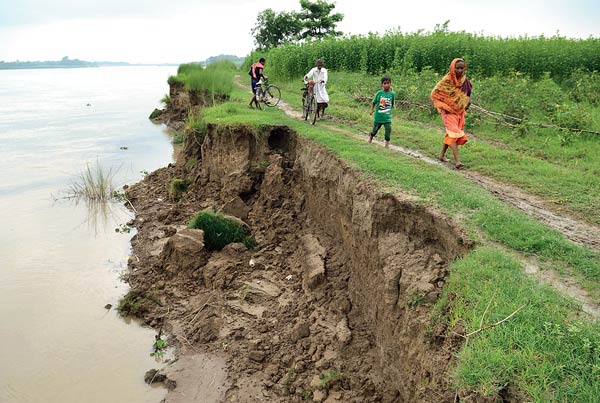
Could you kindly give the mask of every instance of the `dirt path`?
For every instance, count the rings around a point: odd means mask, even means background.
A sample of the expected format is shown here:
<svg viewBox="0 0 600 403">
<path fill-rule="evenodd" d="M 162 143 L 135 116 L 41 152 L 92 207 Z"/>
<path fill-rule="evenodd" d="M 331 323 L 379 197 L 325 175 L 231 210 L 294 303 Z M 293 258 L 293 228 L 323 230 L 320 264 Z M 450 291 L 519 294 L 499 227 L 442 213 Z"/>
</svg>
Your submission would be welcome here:
<svg viewBox="0 0 600 403">
<path fill-rule="evenodd" d="M 530 195 L 513 186 L 496 181 L 477 172 L 466 170 L 460 170 L 459 173 L 489 191 L 500 200 L 516 208 L 537 219 L 545 225 L 559 232 L 573 242 L 596 251 L 600 251 L 600 228 L 582 222 L 558 212 L 552 211 L 546 202 L 535 196 Z M 600 319 L 600 304 L 586 291 L 578 285 L 576 280 L 567 276 L 560 276 L 554 272 L 540 270 L 537 264 L 529 261 L 524 261 L 526 272 L 538 278 L 542 283 L 546 284 L 581 303 L 583 311 L 591 315 L 596 319 Z M 436 159 L 422 154 L 418 151 L 395 145 L 390 145 L 390 149 L 397 151 L 430 164 L 444 167 L 448 169 L 453 169 L 451 165 L 443 163 Z M 333 125 L 325 121 L 318 122 L 318 124 L 359 140 L 366 141 L 366 136 L 361 136 Z M 301 114 L 284 101 L 280 101 L 279 106 L 289 117 L 302 118 Z M 383 147 L 385 142 L 374 139 L 374 144 Z"/>
</svg>

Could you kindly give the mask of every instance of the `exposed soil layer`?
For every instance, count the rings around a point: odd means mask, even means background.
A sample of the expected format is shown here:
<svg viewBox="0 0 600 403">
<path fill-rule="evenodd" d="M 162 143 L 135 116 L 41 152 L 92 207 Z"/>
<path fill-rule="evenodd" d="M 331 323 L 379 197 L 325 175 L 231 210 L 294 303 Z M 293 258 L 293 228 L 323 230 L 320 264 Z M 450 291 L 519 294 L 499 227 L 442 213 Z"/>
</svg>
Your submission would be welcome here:
<svg viewBox="0 0 600 403">
<path fill-rule="evenodd" d="M 147 323 L 170 332 L 183 358 L 206 353 L 226 361 L 227 381 L 216 372 L 215 378 L 223 387 L 212 391 L 214 402 L 299 402 L 307 400 L 333 402 L 454 402 L 447 371 L 453 353 L 461 340 L 447 337 L 443 325 L 431 323 L 431 311 L 445 284 L 448 263 L 467 252 L 471 246 L 462 232 L 441 214 L 416 204 L 408 197 L 383 193 L 323 148 L 282 127 L 222 127 L 209 125 L 206 136 L 188 136 L 178 163 L 149 174 L 144 181 L 128 189 L 127 194 L 138 213 L 133 223 L 138 232 L 132 241 L 134 257 L 130 262 L 132 290 L 144 295 L 145 309 L 141 311 Z M 250 251 L 242 244 L 230 244 L 220 251 L 204 250 L 202 230 L 184 229 L 192 216 L 206 207 L 237 217 L 247 223 L 259 247 Z M 189 189 L 176 200 L 167 192 L 172 178 L 185 178 Z M 167 396 L 167 401 L 186 401 L 172 399 L 177 388 Z"/>
</svg>

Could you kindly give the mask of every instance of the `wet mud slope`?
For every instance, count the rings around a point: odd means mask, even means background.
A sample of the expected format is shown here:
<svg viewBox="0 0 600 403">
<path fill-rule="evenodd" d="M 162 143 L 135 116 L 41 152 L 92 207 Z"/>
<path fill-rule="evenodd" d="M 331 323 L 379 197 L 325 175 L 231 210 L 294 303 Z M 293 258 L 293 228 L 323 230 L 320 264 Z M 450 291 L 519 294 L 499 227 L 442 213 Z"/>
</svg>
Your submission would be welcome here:
<svg viewBox="0 0 600 403">
<path fill-rule="evenodd" d="M 170 334 L 169 343 L 179 346 L 180 359 L 204 353 L 224 361 L 225 377 L 216 376 L 218 384 L 207 401 L 222 402 L 454 402 L 447 371 L 460 340 L 446 337 L 445 321 L 432 322 L 432 310 L 444 287 L 448 264 L 471 248 L 463 233 L 441 214 L 416 204 L 406 196 L 383 193 L 331 153 L 283 127 L 208 126 L 207 133 L 190 134 L 177 164 L 156 171 L 126 192 L 137 212 L 129 281 L 145 322 Z M 240 218 L 247 224 L 258 246 L 252 250 L 240 243 L 229 244 L 220 251 L 207 251 L 202 231 L 185 228 L 191 218 L 205 208 Z M 184 179 L 189 188 L 181 195 L 169 194 L 169 182 L 175 178 Z M 166 401 L 187 401 L 174 399 L 178 386 L 167 397 Z"/>
</svg>

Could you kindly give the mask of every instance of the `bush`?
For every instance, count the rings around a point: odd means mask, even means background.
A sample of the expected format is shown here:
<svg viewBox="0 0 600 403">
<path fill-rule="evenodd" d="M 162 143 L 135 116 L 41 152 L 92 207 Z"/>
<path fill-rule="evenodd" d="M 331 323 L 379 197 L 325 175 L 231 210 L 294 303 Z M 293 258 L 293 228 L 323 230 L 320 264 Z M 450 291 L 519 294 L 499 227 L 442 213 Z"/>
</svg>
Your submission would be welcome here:
<svg viewBox="0 0 600 403">
<path fill-rule="evenodd" d="M 169 193 L 172 198 L 176 200 L 180 198 L 183 193 L 187 191 L 187 185 L 184 179 L 178 178 L 172 178 L 169 184 Z"/>
<path fill-rule="evenodd" d="M 222 214 L 206 210 L 198 213 L 189 223 L 188 228 L 195 228 L 204 230 L 204 237 L 205 247 L 209 250 L 220 250 L 228 244 L 235 242 L 243 242 L 247 247 L 251 243 L 249 233 L 243 223 L 232 217 L 228 217 Z"/>
</svg>

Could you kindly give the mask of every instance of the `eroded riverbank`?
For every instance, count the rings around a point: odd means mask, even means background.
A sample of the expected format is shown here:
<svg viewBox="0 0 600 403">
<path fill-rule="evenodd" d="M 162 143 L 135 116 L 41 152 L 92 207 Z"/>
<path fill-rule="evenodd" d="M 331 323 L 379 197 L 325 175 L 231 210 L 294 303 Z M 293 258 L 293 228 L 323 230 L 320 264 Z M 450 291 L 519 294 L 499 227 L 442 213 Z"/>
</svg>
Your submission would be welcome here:
<svg viewBox="0 0 600 403">
<path fill-rule="evenodd" d="M 431 328 L 430 312 L 444 285 L 448 263 L 471 248 L 460 230 L 438 213 L 413 203 L 409 198 L 380 191 L 326 150 L 282 127 L 208 126 L 208 133 L 189 137 L 178 163 L 153 173 L 127 191 L 139 214 L 134 221 L 138 231 L 132 242 L 136 259 L 130 260 L 132 288 L 146 297 L 145 322 L 170 332 L 184 357 L 202 352 L 217 355 L 225 360 L 228 377 L 214 401 L 254 402 L 259 401 L 286 402 L 311 398 L 315 401 L 341 402 L 454 401 L 446 371 L 453 349 L 460 345 L 460 340 L 444 338 L 445 329 Z M 215 253 L 200 252 L 191 260 L 188 253 L 172 253 L 198 248 L 203 239 L 190 240 L 183 228 L 197 211 L 208 208 L 235 216 L 247 222 L 259 246 L 253 252 L 241 244 L 232 244 Z M 168 193 L 168 183 L 174 178 L 184 179 L 190 186 L 177 202 Z"/>
</svg>

